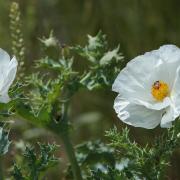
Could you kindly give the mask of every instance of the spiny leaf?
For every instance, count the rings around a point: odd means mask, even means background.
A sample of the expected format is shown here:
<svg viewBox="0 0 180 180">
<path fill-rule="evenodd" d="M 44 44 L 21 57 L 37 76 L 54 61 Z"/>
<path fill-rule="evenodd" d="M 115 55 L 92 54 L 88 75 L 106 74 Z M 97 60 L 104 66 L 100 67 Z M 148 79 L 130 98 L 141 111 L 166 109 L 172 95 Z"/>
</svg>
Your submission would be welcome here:
<svg viewBox="0 0 180 180">
<path fill-rule="evenodd" d="M 1 156 L 7 153 L 8 151 L 9 146 L 11 142 L 10 142 L 8 138 L 9 134 L 6 130 L 5 131 L 3 127 L 0 127 L 0 156 Z"/>
<path fill-rule="evenodd" d="M 48 169 L 54 166 L 58 163 L 59 159 L 54 156 L 55 151 L 57 150 L 58 146 L 54 144 L 44 144 L 38 143 L 40 153 L 36 153 L 35 147 L 26 147 L 24 154 L 23 153 L 24 158 L 23 163 L 25 163 L 21 165 L 21 167 L 16 164 L 14 164 L 13 175 L 16 179 L 19 178 L 23 180 L 25 179 L 24 176 L 27 179 L 37 180 L 42 174 L 44 172 Z"/>
</svg>

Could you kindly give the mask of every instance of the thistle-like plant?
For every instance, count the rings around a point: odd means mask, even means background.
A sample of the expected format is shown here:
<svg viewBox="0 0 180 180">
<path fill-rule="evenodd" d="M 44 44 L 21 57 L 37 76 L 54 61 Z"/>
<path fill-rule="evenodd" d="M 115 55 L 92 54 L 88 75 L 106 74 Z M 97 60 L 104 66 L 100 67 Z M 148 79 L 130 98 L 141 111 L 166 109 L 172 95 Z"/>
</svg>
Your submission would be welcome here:
<svg viewBox="0 0 180 180">
<path fill-rule="evenodd" d="M 110 87 L 114 78 L 117 74 L 120 67 L 116 66 L 122 61 L 122 56 L 119 52 L 119 47 L 114 50 L 109 51 L 107 47 L 107 41 L 104 35 L 100 32 L 94 37 L 88 36 L 89 39 L 88 44 L 85 48 L 78 46 L 74 47 L 62 46 L 51 32 L 49 37 L 40 39 L 44 50 L 44 56 L 35 62 L 36 73 L 25 77 L 27 86 L 24 90 L 26 94 L 27 99 L 20 101 L 16 104 L 16 114 L 28 120 L 36 125 L 49 129 L 59 135 L 62 139 L 65 145 L 65 147 L 71 163 L 73 175 L 75 179 L 82 179 L 78 163 L 75 156 L 72 146 L 69 139 L 69 126 L 70 122 L 68 116 L 68 110 L 71 98 L 79 89 L 84 88 L 91 90 L 98 88 Z M 91 62 L 90 67 L 81 74 L 73 69 L 73 62 L 78 60 L 73 58 L 74 53 L 77 53 L 84 58 Z"/>
<path fill-rule="evenodd" d="M 43 173 L 48 169 L 51 167 L 55 166 L 58 162 L 58 158 L 54 157 L 54 152 L 56 151 L 58 146 L 54 144 L 44 144 L 38 143 L 39 148 L 39 152 L 37 155 L 35 148 L 31 146 L 31 147 L 26 146 L 25 152 L 24 152 L 23 156 L 24 158 L 21 166 L 20 166 L 15 163 L 14 165 L 12 174 L 15 180 L 37 180 L 43 178 Z"/>
<path fill-rule="evenodd" d="M 166 175 L 166 170 L 169 165 L 170 159 L 171 156 L 175 149 L 179 148 L 180 146 L 180 140 L 179 131 L 180 125 L 178 121 L 172 128 L 167 130 L 167 132 L 156 138 L 154 142 L 151 146 L 147 144 L 144 148 L 138 145 L 135 141 L 130 140 L 129 135 L 129 131 L 127 128 L 123 129 L 121 133 L 117 131 L 117 127 L 111 130 L 106 132 L 106 136 L 111 140 L 110 146 L 116 149 L 115 153 L 116 161 L 120 161 L 123 158 L 127 158 L 128 162 L 125 168 L 121 169 L 119 172 L 115 169 L 116 174 L 125 176 L 128 179 L 148 179 L 152 180 L 161 179 L 165 179 L 167 174 Z M 113 169 L 112 167 L 111 170 Z"/>
</svg>

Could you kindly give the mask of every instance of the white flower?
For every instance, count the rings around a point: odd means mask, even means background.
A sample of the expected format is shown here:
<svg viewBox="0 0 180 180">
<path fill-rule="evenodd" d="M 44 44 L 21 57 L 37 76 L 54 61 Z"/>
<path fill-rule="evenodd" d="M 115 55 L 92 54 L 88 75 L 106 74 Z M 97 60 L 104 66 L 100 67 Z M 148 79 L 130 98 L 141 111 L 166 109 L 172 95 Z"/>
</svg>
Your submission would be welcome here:
<svg viewBox="0 0 180 180">
<path fill-rule="evenodd" d="M 180 49 L 173 45 L 165 45 L 156 50 L 152 51 L 139 56 L 130 61 L 124 69 L 120 72 L 113 85 L 111 89 L 119 94 L 115 100 L 114 105 L 115 110 L 119 118 L 124 122 L 130 125 L 137 127 L 141 127 L 149 129 L 155 128 L 159 123 L 163 127 L 170 127 L 172 123 L 180 114 Z"/>
<path fill-rule="evenodd" d="M 17 69 L 17 64 L 18 64 L 16 59 L 14 56 L 10 61 L 10 57 L 4 50 L 0 49 L 0 103 L 8 103 L 10 99 L 8 95 L 8 91 L 10 87 L 10 86 L 15 78 L 16 73 Z"/>
</svg>

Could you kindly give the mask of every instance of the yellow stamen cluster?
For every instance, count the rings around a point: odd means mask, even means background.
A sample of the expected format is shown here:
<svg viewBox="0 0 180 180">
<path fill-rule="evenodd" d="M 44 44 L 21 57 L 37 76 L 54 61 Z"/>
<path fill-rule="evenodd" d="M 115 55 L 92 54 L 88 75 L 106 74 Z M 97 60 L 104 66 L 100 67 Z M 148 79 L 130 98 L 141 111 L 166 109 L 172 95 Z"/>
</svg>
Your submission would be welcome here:
<svg viewBox="0 0 180 180">
<path fill-rule="evenodd" d="M 163 99 L 169 95 L 169 88 L 168 84 L 164 83 L 166 82 L 160 81 L 156 81 L 152 86 L 151 93 L 154 98 L 158 101 L 163 101 Z"/>
</svg>

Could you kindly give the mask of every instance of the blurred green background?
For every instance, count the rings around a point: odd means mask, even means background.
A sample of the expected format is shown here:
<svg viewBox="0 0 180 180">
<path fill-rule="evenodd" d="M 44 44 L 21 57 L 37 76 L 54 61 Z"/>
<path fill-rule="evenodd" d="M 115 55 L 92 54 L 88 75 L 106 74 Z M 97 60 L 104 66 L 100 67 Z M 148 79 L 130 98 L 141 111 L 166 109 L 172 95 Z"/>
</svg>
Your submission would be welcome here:
<svg viewBox="0 0 180 180">
<path fill-rule="evenodd" d="M 83 45 L 86 41 L 86 34 L 95 35 L 101 29 L 104 33 L 108 35 L 108 39 L 112 48 L 116 46 L 120 43 L 122 51 L 127 62 L 133 57 L 150 50 L 156 49 L 163 44 L 175 44 L 180 47 L 180 13 L 179 9 L 180 5 L 180 0 L 152 0 L 150 1 L 140 0 L 55 0 L 19 0 L 22 16 L 23 29 L 27 54 L 26 59 L 29 65 L 32 65 L 33 60 L 39 58 L 41 53 L 40 43 L 37 38 L 49 34 L 50 30 L 53 29 L 60 42 L 70 45 L 79 44 Z M 87 140 L 92 140 L 98 138 L 104 139 L 104 131 L 109 129 L 115 124 L 120 128 L 124 125 L 117 119 L 113 109 L 113 102 L 115 95 L 109 90 L 93 92 L 81 91 L 74 97 L 71 108 L 71 115 L 74 126 L 74 130 L 72 134 L 74 144 Z M 54 141 L 56 138 L 50 132 L 48 136 L 44 131 L 18 121 L 15 125 L 15 129 L 12 133 L 12 139 L 31 139 L 33 143 L 39 140 Z M 11 42 L 9 26 L 9 8 L 12 1 L 8 0 L 0 0 L 0 47 L 11 51 Z M 131 134 L 134 139 L 141 144 L 145 144 L 153 140 L 154 136 L 162 131 L 158 128 L 154 130 L 146 130 L 139 128 L 131 128 Z M 168 171 L 172 179 L 180 179 L 180 173 L 178 170 L 178 162 L 180 168 L 180 156 L 177 151 L 172 159 L 173 167 Z M 58 171 L 54 170 L 53 174 L 56 180 Z M 79 69 L 84 64 L 78 63 Z M 59 156 L 64 156 L 63 152 Z"/>
</svg>

